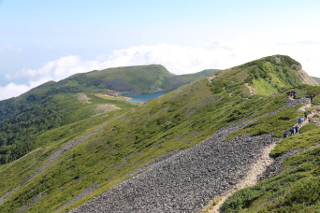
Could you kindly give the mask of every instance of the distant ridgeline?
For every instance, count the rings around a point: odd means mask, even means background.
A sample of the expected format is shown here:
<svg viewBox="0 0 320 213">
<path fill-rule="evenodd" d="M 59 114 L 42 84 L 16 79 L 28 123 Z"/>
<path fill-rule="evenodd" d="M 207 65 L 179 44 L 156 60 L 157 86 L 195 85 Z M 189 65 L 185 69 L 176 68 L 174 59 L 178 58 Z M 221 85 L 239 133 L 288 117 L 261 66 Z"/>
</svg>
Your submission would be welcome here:
<svg viewBox="0 0 320 213">
<path fill-rule="evenodd" d="M 316 77 L 311 77 L 318 82 L 320 82 L 320 78 Z"/>
<path fill-rule="evenodd" d="M 34 141 L 36 136 L 45 131 L 76 122 L 90 117 L 96 114 L 95 108 L 100 104 L 120 104 L 111 101 L 107 101 L 91 95 L 92 103 L 86 105 L 81 103 L 74 94 L 81 93 L 89 93 L 88 96 L 92 93 L 100 93 L 108 91 L 135 93 L 149 93 L 166 90 L 171 90 L 190 82 L 197 80 L 215 72 L 216 70 L 206 70 L 198 73 L 178 76 L 167 71 L 166 68 L 160 65 L 150 65 L 146 66 L 137 66 L 113 68 L 81 74 L 77 74 L 58 82 L 51 81 L 41 85 L 16 98 L 0 101 L 0 164 L 9 162 L 19 158 L 35 148 Z M 128 106 L 122 103 L 122 109 Z M 133 108 L 132 104 L 128 108 Z"/>
</svg>

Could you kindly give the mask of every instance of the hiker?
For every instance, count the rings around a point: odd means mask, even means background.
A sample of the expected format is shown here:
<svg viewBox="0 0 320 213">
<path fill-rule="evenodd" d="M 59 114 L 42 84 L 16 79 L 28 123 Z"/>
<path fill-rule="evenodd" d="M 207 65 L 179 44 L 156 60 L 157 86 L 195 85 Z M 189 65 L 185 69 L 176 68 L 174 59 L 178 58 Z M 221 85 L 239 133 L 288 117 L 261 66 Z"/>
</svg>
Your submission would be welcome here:
<svg viewBox="0 0 320 213">
<path fill-rule="evenodd" d="M 312 105 L 313 103 L 313 99 L 314 99 L 316 95 L 317 94 L 313 93 L 308 97 L 310 97 L 311 103 Z"/>
<path fill-rule="evenodd" d="M 289 130 L 290 132 L 290 134 L 291 136 L 295 134 L 295 128 L 293 127 Z"/>
<path fill-rule="evenodd" d="M 297 91 L 293 90 L 291 92 L 293 99 L 296 99 L 296 92 Z"/>
<path fill-rule="evenodd" d="M 285 138 L 291 135 L 290 134 L 290 133 L 286 131 L 286 133 L 285 131 L 283 137 Z"/>
<path fill-rule="evenodd" d="M 295 130 L 295 134 L 298 134 L 299 132 L 299 126 L 297 124 L 294 128 Z"/>
<path fill-rule="evenodd" d="M 300 125 L 303 123 L 303 118 L 301 117 L 299 117 L 297 122 L 299 126 Z"/>
</svg>

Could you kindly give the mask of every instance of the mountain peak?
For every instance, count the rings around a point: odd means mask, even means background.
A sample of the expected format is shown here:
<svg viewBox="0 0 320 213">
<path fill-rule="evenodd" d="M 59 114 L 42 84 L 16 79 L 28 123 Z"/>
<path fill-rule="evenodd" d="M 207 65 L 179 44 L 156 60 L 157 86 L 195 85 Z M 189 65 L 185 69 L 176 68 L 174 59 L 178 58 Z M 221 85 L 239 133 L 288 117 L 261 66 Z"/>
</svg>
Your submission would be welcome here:
<svg viewBox="0 0 320 213">
<path fill-rule="evenodd" d="M 228 80 L 239 85 L 240 84 L 244 85 L 248 90 L 249 86 L 256 91 L 256 94 L 261 95 L 271 95 L 282 91 L 291 88 L 293 88 L 301 84 L 318 85 L 318 83 L 312 79 L 303 71 L 300 63 L 288 56 L 284 55 L 273 55 L 256 60 L 222 71 L 218 73 L 217 77 L 221 79 Z"/>
</svg>

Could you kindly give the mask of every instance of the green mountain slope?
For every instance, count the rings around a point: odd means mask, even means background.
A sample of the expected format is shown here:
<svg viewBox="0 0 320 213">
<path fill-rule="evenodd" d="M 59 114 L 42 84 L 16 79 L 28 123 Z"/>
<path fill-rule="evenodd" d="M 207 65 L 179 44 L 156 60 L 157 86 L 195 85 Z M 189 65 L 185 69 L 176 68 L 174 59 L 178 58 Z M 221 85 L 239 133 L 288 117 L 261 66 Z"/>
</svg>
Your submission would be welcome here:
<svg viewBox="0 0 320 213">
<path fill-rule="evenodd" d="M 237 84 L 237 82 L 245 82 L 252 87 L 255 94 L 262 95 L 271 95 L 280 92 L 284 91 L 289 88 L 292 88 L 304 83 L 308 84 L 306 80 L 312 79 L 305 74 L 303 79 L 300 74 L 302 72 L 302 68 L 300 63 L 287 56 L 276 55 L 267 57 L 242 65 L 223 71 L 217 73 L 217 77 L 215 81 L 222 79 L 221 83 L 227 86 L 231 84 Z M 227 80 L 229 82 L 223 82 Z"/>
<path fill-rule="evenodd" d="M 35 142 L 36 136 L 45 131 L 53 129 L 85 119 L 95 116 L 101 113 L 107 113 L 115 110 L 121 112 L 125 111 L 137 106 L 124 100 L 109 100 L 95 95 L 82 93 L 74 94 L 62 94 L 43 96 L 39 98 L 30 99 L 38 94 L 31 91 L 15 99 L 11 99 L 0 102 L 0 164 L 6 163 L 17 159 L 35 148 L 36 148 Z"/>
<path fill-rule="evenodd" d="M 149 65 L 145 66 L 134 66 L 113 68 L 81 74 L 77 74 L 57 83 L 58 87 L 62 89 L 77 90 L 91 92 L 102 92 L 106 90 L 129 93 L 150 93 L 164 90 L 169 91 L 192 81 L 197 80 L 219 70 L 210 70 L 188 75 L 175 75 L 171 73 L 164 67 L 160 65 Z"/>
<path fill-rule="evenodd" d="M 87 94 L 95 92 L 104 92 L 110 90 L 121 92 L 146 93 L 161 90 L 170 90 L 192 81 L 202 78 L 206 75 L 217 70 L 211 70 L 189 75 L 176 76 L 170 73 L 162 65 L 151 65 L 147 66 L 138 66 L 113 68 L 100 71 L 94 71 L 83 74 L 77 74 L 59 82 L 48 82 L 33 89 L 19 97 L 3 101 L 0 101 L 0 164 L 6 163 L 17 159 L 35 148 L 33 144 L 36 136 L 45 131 L 59 127 L 88 118 L 97 114 L 99 110 L 108 108 L 100 105 L 110 105 L 109 109 L 127 109 L 134 107 L 134 104 L 124 103 L 126 101 L 106 100 L 107 99 Z M 85 104 L 81 99 L 81 94 L 92 100 Z"/>
<path fill-rule="evenodd" d="M 319 87 L 302 85 L 303 79 L 294 73 L 298 70 L 298 63 L 286 56 L 272 56 L 219 72 L 210 79 L 206 78 L 183 86 L 128 112 L 106 117 L 93 117 L 44 132 L 35 138 L 39 145 L 34 151 L 16 161 L 0 166 L 0 195 L 3 202 L 0 206 L 0 212 L 14 212 L 19 210 L 26 212 L 62 212 L 75 207 L 111 188 L 117 184 L 143 171 L 136 170 L 168 153 L 185 149 L 194 145 L 214 134 L 218 129 L 237 122 L 243 119 L 254 119 L 280 109 L 279 113 L 252 123 L 245 131 L 239 130 L 238 135 L 247 133 L 257 135 L 271 132 L 278 138 L 289 126 L 294 124 L 297 116 L 304 114 L 296 111 L 298 107 L 290 107 L 285 110 L 281 109 L 287 102 L 286 91 L 293 88 L 297 88 L 298 98 L 307 95 L 312 92 L 320 92 Z M 254 87 L 256 94 L 251 94 L 248 86 Z M 75 143 L 80 143 L 70 149 L 64 148 Z M 318 95 L 313 103 L 318 104 L 320 101 Z M 269 127 L 261 131 L 263 124 Z M 41 143 L 45 138 L 49 138 L 47 142 Z M 82 195 L 86 190 L 91 192 Z M 279 87 L 273 81 L 279 82 Z M 271 69 L 269 73 L 264 69 Z M 291 76 L 289 81 L 286 76 Z M 264 87 L 268 88 L 263 92 Z M 86 137 L 93 132 L 94 134 Z"/>
</svg>

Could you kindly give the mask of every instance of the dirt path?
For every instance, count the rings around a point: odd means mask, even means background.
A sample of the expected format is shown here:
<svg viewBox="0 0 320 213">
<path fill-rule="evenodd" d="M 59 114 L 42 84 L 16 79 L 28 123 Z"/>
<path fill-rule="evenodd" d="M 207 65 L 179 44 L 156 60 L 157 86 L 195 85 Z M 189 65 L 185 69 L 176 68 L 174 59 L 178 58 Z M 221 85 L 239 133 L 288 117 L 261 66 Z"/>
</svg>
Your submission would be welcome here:
<svg viewBox="0 0 320 213">
<path fill-rule="evenodd" d="M 245 85 L 249 90 L 250 94 L 252 95 L 256 94 L 256 92 L 254 88 L 247 83 L 245 83 Z"/>
<path fill-rule="evenodd" d="M 261 158 L 254 164 L 251 167 L 245 178 L 238 183 L 235 187 L 227 192 L 221 197 L 220 196 L 219 201 L 213 208 L 208 211 L 210 213 L 219 213 L 222 205 L 225 201 L 228 198 L 234 193 L 239 190 L 243 189 L 243 188 L 255 185 L 258 181 L 258 177 L 263 174 L 267 167 L 273 163 L 273 159 L 268 156 L 271 151 L 276 145 L 276 143 L 272 143 L 263 150 Z"/>
<path fill-rule="evenodd" d="M 218 201 L 217 202 L 213 207 L 212 209 L 209 209 L 205 212 L 212 213 L 219 213 L 221 208 L 223 204 L 226 200 L 228 198 L 234 193 L 239 190 L 243 189 L 243 188 L 255 185 L 259 180 L 259 178 L 274 161 L 274 159 L 269 157 L 269 153 L 275 148 L 276 144 L 277 143 L 273 143 L 268 146 L 264 149 L 260 159 L 254 164 L 252 166 L 244 179 L 239 182 L 236 186 L 221 196 L 221 197 L 214 199 Z M 306 118 L 300 126 L 300 128 L 306 124 L 310 122 L 310 118 L 311 118 L 315 115 L 314 111 L 313 113 L 309 114 L 307 120 Z M 303 112 L 310 108 L 311 108 L 312 104 L 307 104 L 298 109 L 298 111 Z"/>
<path fill-rule="evenodd" d="M 306 111 L 306 109 L 311 107 L 311 104 L 307 104 L 305 105 L 304 105 L 298 109 L 298 112 L 302 112 Z"/>
</svg>

